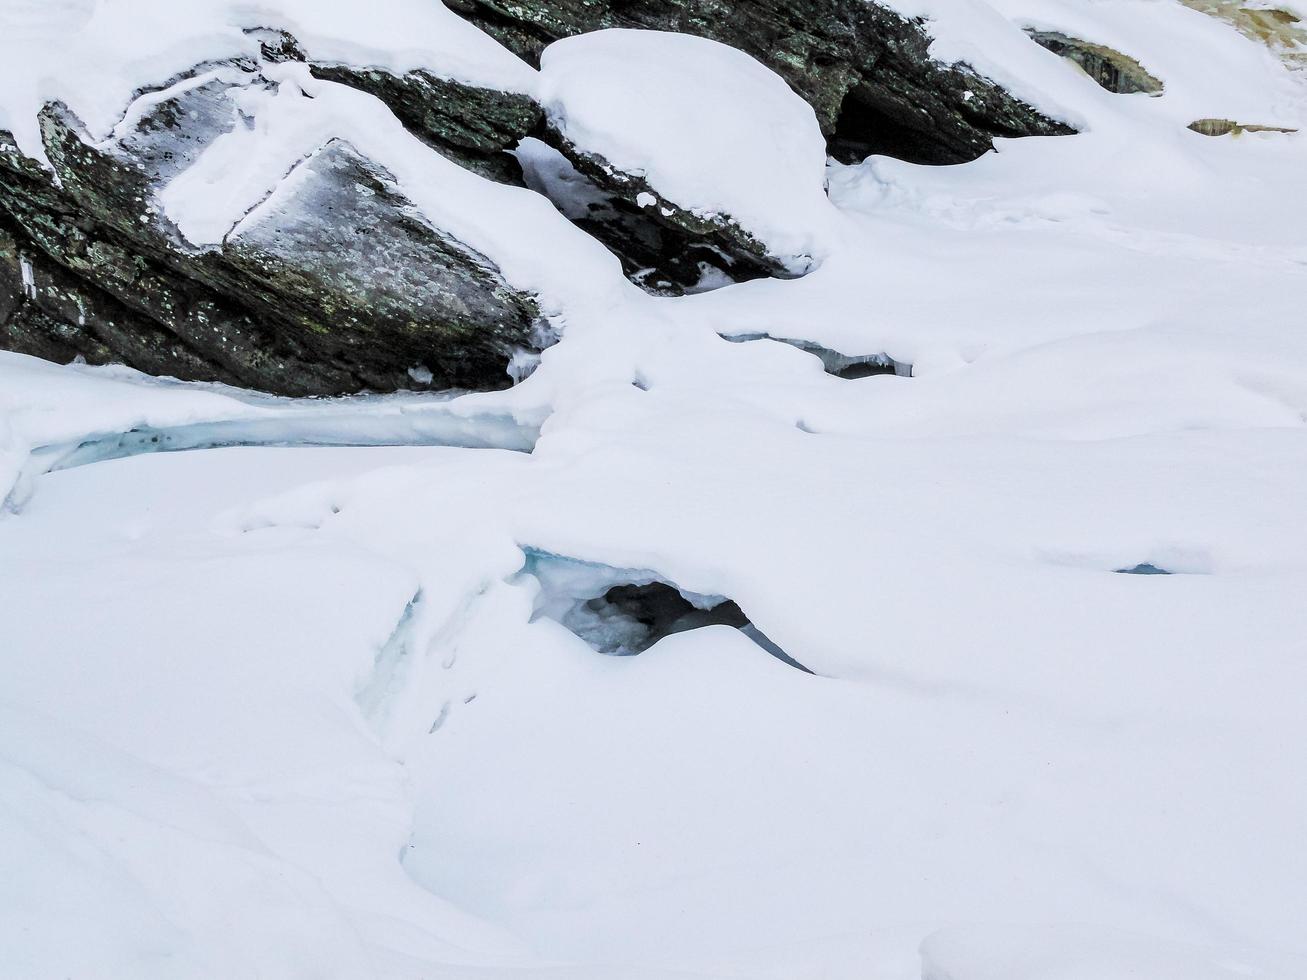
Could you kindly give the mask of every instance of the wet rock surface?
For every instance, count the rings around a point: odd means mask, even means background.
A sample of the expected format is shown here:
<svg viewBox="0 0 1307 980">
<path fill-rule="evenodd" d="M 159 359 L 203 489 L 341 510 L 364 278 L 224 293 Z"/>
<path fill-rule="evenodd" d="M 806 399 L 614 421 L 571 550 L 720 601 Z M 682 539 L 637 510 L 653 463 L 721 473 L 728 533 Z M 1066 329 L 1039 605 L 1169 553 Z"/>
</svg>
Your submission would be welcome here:
<svg viewBox="0 0 1307 980">
<path fill-rule="evenodd" d="M 681 32 L 705 37 L 742 49 L 781 75 L 814 108 L 834 155 L 843 162 L 857 161 L 874 152 L 915 162 L 942 164 L 970 161 L 992 148 L 992 138 L 1071 133 L 1071 128 L 1047 118 L 967 67 L 942 65 L 928 55 L 930 40 L 921 23 L 864 0 L 766 0 L 742 5 L 723 0 L 607 0 L 549 0 L 537 3 L 514 0 L 460 0 L 449 5 L 526 59 L 536 63 L 545 45 L 559 38 L 610 27 L 628 27 Z"/>
</svg>

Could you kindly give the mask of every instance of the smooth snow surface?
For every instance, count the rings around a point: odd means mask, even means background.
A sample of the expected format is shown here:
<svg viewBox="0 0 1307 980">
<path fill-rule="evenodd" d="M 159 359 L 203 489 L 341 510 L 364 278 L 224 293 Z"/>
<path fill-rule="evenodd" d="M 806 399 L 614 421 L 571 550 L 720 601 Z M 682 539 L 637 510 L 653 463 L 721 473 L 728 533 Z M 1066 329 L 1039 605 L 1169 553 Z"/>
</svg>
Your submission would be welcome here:
<svg viewBox="0 0 1307 980">
<path fill-rule="evenodd" d="M 688 206 L 733 213 L 777 248 L 813 249 L 821 265 L 801 280 L 758 280 L 681 298 L 652 298 L 628 283 L 614 259 L 532 190 L 490 184 L 431 152 L 368 96 L 277 66 L 247 104 L 255 129 L 218 140 L 160 194 L 196 241 L 220 241 L 280 179 L 285 162 L 341 137 L 391 171 L 422 214 L 493 258 L 513 282 L 538 290 L 564 335 L 509 392 L 292 400 L 0 353 L 0 976 L 1 978 L 360 977 L 469 980 L 855 980 L 1298 980 L 1307 975 L 1307 711 L 1307 194 L 1307 133 L 1205 138 L 1184 128 L 1197 115 L 1307 128 L 1304 80 L 1233 29 L 1167 0 L 894 0 L 929 18 L 942 56 L 965 57 L 1039 106 L 1085 127 L 1079 136 L 1008 141 L 968 166 L 929 169 L 882 158 L 823 170 L 811 115 L 762 68 L 706 42 L 608 32 L 555 45 L 540 76 L 435 2 L 0 2 L 0 123 L 30 143 L 40 100 L 65 97 L 101 139 L 130 111 L 136 87 L 251 47 L 241 27 L 284 26 L 332 59 L 425 66 L 448 76 L 550 94 L 551 112 Z M 741 630 L 714 625 L 666 636 L 636 656 L 606 657 L 542 609 L 532 558 L 544 553 L 609 570 L 651 570 L 690 597 L 729 597 L 810 675 L 767 655 Z M 1029 25 L 1119 46 L 1167 83 L 1161 98 L 1114 96 L 1024 36 Z M 845 379 L 826 371 L 839 355 L 911 366 L 911 372 Z M 567 178 L 530 146 L 540 180 Z"/>
</svg>

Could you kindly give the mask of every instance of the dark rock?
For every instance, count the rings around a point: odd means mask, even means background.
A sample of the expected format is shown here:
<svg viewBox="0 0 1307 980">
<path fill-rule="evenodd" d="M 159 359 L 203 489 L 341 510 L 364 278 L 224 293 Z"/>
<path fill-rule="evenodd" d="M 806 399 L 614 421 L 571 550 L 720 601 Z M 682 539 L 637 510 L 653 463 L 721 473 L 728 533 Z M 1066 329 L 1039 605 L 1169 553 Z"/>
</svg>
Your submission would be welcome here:
<svg viewBox="0 0 1307 980">
<path fill-rule="evenodd" d="M 291 61 L 302 62 L 307 61 L 307 55 L 296 39 L 288 33 L 279 29 L 255 28 L 245 32 L 260 42 L 262 60 L 269 63 L 282 63 Z"/>
<path fill-rule="evenodd" d="M 1131 567 L 1116 569 L 1114 571 L 1120 574 L 1143 575 L 1172 575 L 1173 572 L 1150 563 L 1141 563 Z"/>
<path fill-rule="evenodd" d="M 408 129 L 442 154 L 478 174 L 500 182 L 529 186 L 549 196 L 571 220 L 606 246 L 620 259 L 628 277 L 654 294 L 675 295 L 699 288 L 704 281 L 721 284 L 771 276 L 788 278 L 798 274 L 789 263 L 769 254 L 767 246 L 728 218 L 702 218 L 668 199 L 640 176 L 621 172 L 594 154 L 577 147 L 545 123 L 543 110 L 529 96 L 469 86 L 420 70 L 396 75 L 381 69 L 312 65 L 314 76 L 365 90 L 387 104 Z M 593 206 L 577 212 L 550 192 L 556 188 L 537 174 L 523 175 L 524 154 L 515 152 L 526 138 L 537 136 L 563 157 L 575 180 L 587 183 Z"/>
<path fill-rule="evenodd" d="M 351 361 L 362 364 L 376 345 L 405 352 L 395 369 L 405 371 L 419 362 L 440 373 L 440 386 L 463 385 L 482 377 L 502 375 L 515 347 L 529 345 L 529 328 L 538 313 L 531 302 L 504 284 L 490 260 L 432 227 L 400 193 L 392 177 L 342 141 L 335 141 L 301 164 L 303 172 L 291 191 L 279 191 L 223 246 L 223 264 L 267 302 L 300 311 L 305 326 L 329 325 L 329 353 L 348 349 Z"/>
<path fill-rule="evenodd" d="M 369 93 L 386 103 L 408 129 L 444 155 L 468 169 L 499 182 L 522 185 L 522 174 L 511 152 L 522 139 L 538 129 L 543 117 L 542 109 L 527 95 L 477 87 L 438 77 L 422 69 L 397 76 L 380 69 L 314 64 L 311 70 L 316 77 L 349 85 Z"/>
<path fill-rule="evenodd" d="M 80 357 L 92 365 L 123 361 L 149 373 L 191 380 L 205 379 L 237 383 L 239 378 L 204 359 L 175 335 L 56 264 L 0 216 L 0 336 L 4 348 L 63 363 Z"/>
<path fill-rule="evenodd" d="M 91 361 L 118 360 L 152 373 L 223 381 L 285 394 L 327 394 L 415 387 L 412 370 L 434 387 L 496 388 L 509 385 L 508 365 L 518 351 L 539 349 L 539 314 L 532 299 L 508 287 L 490 260 L 432 226 L 403 196 L 392 177 L 345 144 L 333 142 L 304 161 L 291 190 L 283 186 L 222 246 L 200 250 L 187 243 L 155 204 L 155 191 L 192 162 L 209 142 L 234 126 L 233 84 L 266 85 L 254 69 L 236 65 L 155 106 L 112 142 L 93 146 L 67 108 L 52 104 L 40 116 L 44 147 L 59 183 L 0 133 L 0 218 L 4 224 L 0 346 L 62 360 L 78 353 Z M 37 280 L 25 287 L 23 269 Z"/>
<path fill-rule="evenodd" d="M 1104 89 L 1119 94 L 1145 93 L 1156 96 L 1163 94 L 1163 83 L 1144 68 L 1138 61 L 1111 48 L 1055 32 L 1028 30 L 1029 36 L 1039 45 L 1079 66 Z"/>
<path fill-rule="evenodd" d="M 741 49 L 773 69 L 813 106 L 835 157 L 847 163 L 877 152 L 914 162 L 942 164 L 971 161 L 991 148 L 994 137 L 1068 134 L 1074 130 L 1044 116 L 966 66 L 946 66 L 928 56 L 930 40 L 921 21 L 911 20 L 867 0 L 757 0 L 743 4 L 728 0 L 460 0 L 451 6 L 529 61 L 537 64 L 542 49 L 553 40 L 602 28 L 627 27 L 682 32 L 706 37 Z"/>
</svg>

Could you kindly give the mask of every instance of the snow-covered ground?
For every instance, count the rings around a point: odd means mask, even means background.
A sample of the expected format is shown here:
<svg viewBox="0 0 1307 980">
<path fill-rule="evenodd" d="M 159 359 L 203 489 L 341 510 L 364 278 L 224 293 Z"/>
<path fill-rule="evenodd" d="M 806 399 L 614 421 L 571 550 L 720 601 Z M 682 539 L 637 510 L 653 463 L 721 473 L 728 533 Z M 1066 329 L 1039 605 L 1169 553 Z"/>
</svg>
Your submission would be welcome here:
<svg viewBox="0 0 1307 980">
<path fill-rule="evenodd" d="M 804 279 L 751 281 L 684 298 L 650 297 L 625 280 L 613 258 L 529 191 L 490 184 L 421 149 L 371 98 L 284 67 L 280 91 L 249 107 L 265 143 L 214 147 L 174 184 L 172 204 L 199 241 L 223 237 L 272 171 L 340 127 L 393 171 L 414 200 L 496 259 L 514 283 L 540 291 L 564 331 L 532 377 L 508 391 L 452 397 L 410 394 L 301 402 L 0 353 L 0 977 L 815 978 L 894 980 L 1293 980 L 1307 975 L 1307 521 L 1307 81 L 1227 25 L 1166 0 L 897 0 L 900 10 L 932 16 L 940 57 L 964 58 L 1082 134 L 1006 142 L 973 164 L 931 169 L 882 158 L 822 170 L 816 119 L 768 70 L 709 42 L 613 31 L 558 43 L 537 74 L 434 2 L 0 2 L 23 55 L 0 60 L 1 126 L 30 141 L 41 100 L 65 98 L 99 136 L 110 132 L 140 82 L 249 45 L 239 25 L 286 26 L 324 58 L 413 67 L 538 95 L 557 123 L 664 184 L 683 206 L 735 214 L 768 243 L 819 262 Z M 802 672 L 724 624 L 670 635 L 636 657 L 605 656 L 546 614 L 529 557 L 540 553 L 734 602 Z M 1025 26 L 1089 36 L 1129 53 L 1167 84 L 1162 97 L 1113 95 L 1025 37 Z M 912 365 L 911 376 L 835 377 L 810 353 L 775 337 Z M 1184 128 L 1200 116 L 1305 130 L 1212 139 Z M 712 143 L 739 131 L 739 160 Z M 148 5 L 154 30 L 126 31 Z"/>
</svg>

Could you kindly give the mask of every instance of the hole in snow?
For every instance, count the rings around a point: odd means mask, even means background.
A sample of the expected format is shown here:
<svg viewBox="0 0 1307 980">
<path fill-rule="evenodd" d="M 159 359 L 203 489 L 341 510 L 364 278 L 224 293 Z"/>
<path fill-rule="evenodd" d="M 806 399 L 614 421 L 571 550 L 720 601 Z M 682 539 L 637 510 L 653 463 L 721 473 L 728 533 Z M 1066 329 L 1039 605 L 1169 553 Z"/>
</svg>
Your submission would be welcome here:
<svg viewBox="0 0 1307 980">
<path fill-rule="evenodd" d="M 902 377 L 912 377 L 912 364 L 898 361 L 884 353 L 865 355 L 848 355 L 806 340 L 775 337 L 765 333 L 720 335 L 730 343 L 746 343 L 761 340 L 768 340 L 793 346 L 819 358 L 826 373 L 842 379 L 853 380 L 880 375 L 894 375 Z"/>
<path fill-rule="evenodd" d="M 722 625 L 736 628 L 777 659 L 808 674 L 812 672 L 790 656 L 755 627 L 737 603 L 723 596 L 699 594 L 681 589 L 651 572 L 616 568 L 526 548 L 526 560 L 521 574 L 534 577 L 540 586 L 532 620 L 544 617 L 559 622 L 598 652 L 614 656 L 630 656 L 644 652 L 666 636 L 707 626 Z"/>
<path fill-rule="evenodd" d="M 1145 69 L 1140 62 L 1112 48 L 1057 32 L 1027 28 L 1026 32 L 1037 44 L 1077 65 L 1099 85 L 1108 91 L 1119 94 L 1145 93 L 1155 96 L 1163 94 L 1163 83 Z"/>
</svg>

